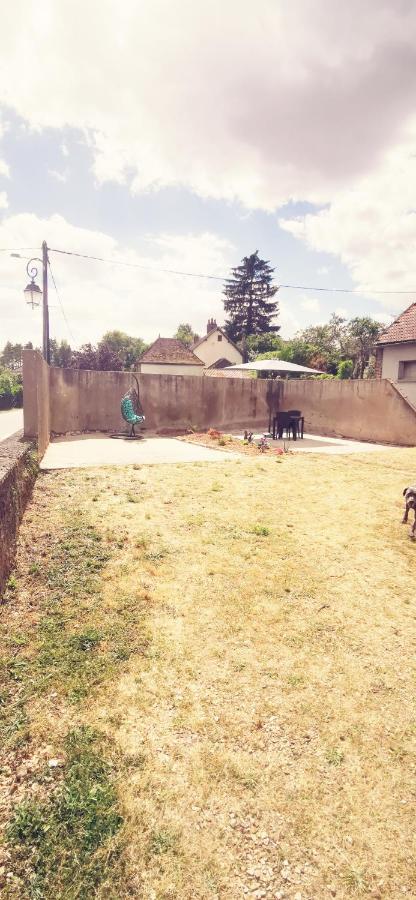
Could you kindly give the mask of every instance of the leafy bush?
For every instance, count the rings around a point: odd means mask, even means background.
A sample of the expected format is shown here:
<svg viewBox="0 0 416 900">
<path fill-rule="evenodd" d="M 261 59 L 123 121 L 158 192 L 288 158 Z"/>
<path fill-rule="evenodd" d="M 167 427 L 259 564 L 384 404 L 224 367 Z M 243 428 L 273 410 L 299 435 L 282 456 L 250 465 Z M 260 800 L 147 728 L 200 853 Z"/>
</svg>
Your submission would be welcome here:
<svg viewBox="0 0 416 900">
<path fill-rule="evenodd" d="M 0 409 L 10 409 L 14 407 L 21 407 L 23 400 L 23 390 L 20 376 L 6 369 L 0 369 Z"/>
<path fill-rule="evenodd" d="M 354 364 L 352 360 L 343 360 L 338 364 L 337 371 L 337 377 L 340 379 L 348 379 L 352 378 L 353 371 L 354 367 Z"/>
</svg>

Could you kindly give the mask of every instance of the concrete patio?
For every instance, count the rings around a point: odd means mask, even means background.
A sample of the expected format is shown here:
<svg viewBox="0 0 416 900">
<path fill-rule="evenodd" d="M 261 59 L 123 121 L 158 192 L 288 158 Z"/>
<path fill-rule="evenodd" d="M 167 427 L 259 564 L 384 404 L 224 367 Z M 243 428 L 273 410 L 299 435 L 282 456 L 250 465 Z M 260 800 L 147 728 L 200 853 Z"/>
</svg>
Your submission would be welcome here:
<svg viewBox="0 0 416 900">
<path fill-rule="evenodd" d="M 106 434 L 95 433 L 80 435 L 68 435 L 55 439 L 49 445 L 41 463 L 41 469 L 47 470 L 56 469 L 110 466 L 123 466 L 137 464 L 185 463 L 219 461 L 227 460 L 231 457 L 240 458 L 237 454 L 209 448 L 165 437 L 144 437 L 137 441 L 113 439 Z"/>
<path fill-rule="evenodd" d="M 292 439 L 278 439 L 266 438 L 271 447 L 285 449 L 295 452 L 307 452 L 311 453 L 344 454 L 370 452 L 392 449 L 392 445 L 357 441 L 341 438 L 333 438 L 324 436 L 305 434 L 303 439 L 298 439 L 295 441 Z M 259 441 L 263 435 L 260 433 L 253 435 L 254 442 Z M 243 441 L 243 435 L 239 434 L 238 437 Z"/>
<path fill-rule="evenodd" d="M 144 465 L 174 463 L 215 462 L 241 458 L 240 454 L 227 450 L 216 449 L 172 438 L 154 436 L 144 437 L 137 441 L 114 439 L 103 433 L 63 435 L 53 440 L 49 445 L 41 463 L 41 468 L 45 470 L 108 466 L 121 466 L 140 464 Z M 322 437 L 314 435 L 305 435 L 304 439 L 295 441 L 269 440 L 270 445 L 274 448 L 283 447 L 293 452 L 308 453 L 344 454 L 368 452 L 392 449 L 386 445 L 365 443 L 337 438 Z M 254 440 L 258 440 L 262 435 L 254 435 Z M 243 438 L 241 434 L 237 437 Z"/>
</svg>

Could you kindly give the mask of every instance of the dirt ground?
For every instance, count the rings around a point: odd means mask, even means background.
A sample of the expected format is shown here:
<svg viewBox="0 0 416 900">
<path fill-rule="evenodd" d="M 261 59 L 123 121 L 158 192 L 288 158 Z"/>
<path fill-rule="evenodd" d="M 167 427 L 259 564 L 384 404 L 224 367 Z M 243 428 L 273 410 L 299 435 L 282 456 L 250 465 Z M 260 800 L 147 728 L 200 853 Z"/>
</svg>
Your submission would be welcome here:
<svg viewBox="0 0 416 900">
<path fill-rule="evenodd" d="M 415 481 L 416 450 L 390 450 L 379 454 L 338 457 L 302 455 L 232 459 L 226 462 L 41 473 L 22 526 L 17 563 L 1 607 L 3 758 L 0 779 L 3 843 L 0 849 L 0 883 L 4 897 L 141 898 L 148 900 L 231 900 L 248 897 L 305 900 L 362 896 L 377 898 L 415 897 L 414 843 L 415 759 L 415 545 L 401 523 L 403 487 Z"/>
</svg>

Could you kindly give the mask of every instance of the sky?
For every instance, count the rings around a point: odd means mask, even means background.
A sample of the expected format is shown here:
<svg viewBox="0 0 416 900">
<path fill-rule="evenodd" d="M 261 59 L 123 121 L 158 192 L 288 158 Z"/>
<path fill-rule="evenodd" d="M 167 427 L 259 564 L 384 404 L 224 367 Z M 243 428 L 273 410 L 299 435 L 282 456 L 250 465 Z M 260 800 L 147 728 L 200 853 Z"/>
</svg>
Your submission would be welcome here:
<svg viewBox="0 0 416 900">
<path fill-rule="evenodd" d="M 27 259 L 39 255 L 42 239 L 50 248 L 106 258 L 109 264 L 50 251 L 51 268 L 59 293 L 50 283 L 50 336 L 78 345 L 99 340 L 105 331 L 116 328 L 148 340 L 172 335 L 180 322 L 188 322 L 202 335 L 211 316 L 223 324 L 222 280 L 242 258 L 256 250 L 275 267 L 276 284 L 300 286 L 278 289 L 280 334 L 287 338 L 308 325 L 325 322 L 333 311 L 343 316 L 371 315 L 385 323 L 416 299 L 416 5 L 413 0 L 290 0 L 121 0 L 14 0 L 13 4 L 0 0 L 0 347 L 8 340 L 41 343 L 41 314 L 23 303 Z M 170 274 L 162 269 L 216 276 L 218 280 Z"/>
</svg>

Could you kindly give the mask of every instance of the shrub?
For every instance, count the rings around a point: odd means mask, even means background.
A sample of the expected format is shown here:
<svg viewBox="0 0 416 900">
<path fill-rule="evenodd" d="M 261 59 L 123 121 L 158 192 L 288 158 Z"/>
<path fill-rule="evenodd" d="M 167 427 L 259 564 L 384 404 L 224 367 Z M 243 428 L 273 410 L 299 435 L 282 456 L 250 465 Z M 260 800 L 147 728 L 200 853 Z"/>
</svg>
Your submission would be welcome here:
<svg viewBox="0 0 416 900">
<path fill-rule="evenodd" d="M 352 377 L 354 365 L 352 360 L 343 360 L 338 364 L 337 371 L 337 377 L 340 379 L 349 379 Z"/>
<path fill-rule="evenodd" d="M 23 391 L 21 381 L 19 376 L 12 372 L 4 369 L 0 371 L 0 409 L 10 409 L 14 407 L 22 406 L 23 396 Z"/>
</svg>

